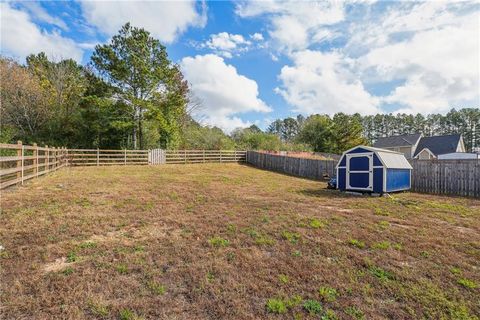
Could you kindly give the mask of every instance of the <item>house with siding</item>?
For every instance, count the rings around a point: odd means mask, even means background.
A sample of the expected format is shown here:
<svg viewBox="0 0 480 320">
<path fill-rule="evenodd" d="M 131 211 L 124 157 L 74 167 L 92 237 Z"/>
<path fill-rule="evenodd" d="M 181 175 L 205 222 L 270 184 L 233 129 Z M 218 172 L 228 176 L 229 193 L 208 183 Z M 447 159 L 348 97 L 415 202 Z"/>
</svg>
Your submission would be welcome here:
<svg viewBox="0 0 480 320">
<path fill-rule="evenodd" d="M 427 137 L 422 137 L 419 143 L 415 152 L 414 158 L 421 159 L 437 159 L 441 155 L 452 153 L 465 153 L 465 148 L 462 136 L 459 134 L 454 134 L 452 135 L 437 136 Z"/>
<path fill-rule="evenodd" d="M 373 147 L 390 150 L 393 151 L 403 153 L 407 159 L 413 158 L 417 147 L 419 142 L 422 137 L 422 134 L 408 134 L 406 135 L 402 135 L 378 138 L 376 142 L 374 143 Z"/>
<path fill-rule="evenodd" d="M 379 138 L 373 145 L 375 147 L 403 153 L 407 159 L 417 158 L 418 159 L 436 159 L 445 154 L 456 153 L 465 153 L 465 148 L 462 136 L 458 134 L 428 137 L 424 137 L 420 134 L 409 134 L 407 135 L 402 135 Z"/>
</svg>

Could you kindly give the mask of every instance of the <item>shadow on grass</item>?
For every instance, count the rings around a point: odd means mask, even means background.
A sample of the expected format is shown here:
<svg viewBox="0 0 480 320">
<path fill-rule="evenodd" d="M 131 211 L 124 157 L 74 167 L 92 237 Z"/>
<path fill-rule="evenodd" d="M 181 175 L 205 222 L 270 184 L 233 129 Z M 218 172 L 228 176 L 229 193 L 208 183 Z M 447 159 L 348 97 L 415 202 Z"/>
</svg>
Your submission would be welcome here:
<svg viewBox="0 0 480 320">
<path fill-rule="evenodd" d="M 268 169 L 257 167 L 249 163 L 240 163 L 240 165 L 267 172 L 269 172 L 295 178 L 308 180 L 322 183 L 326 183 L 330 180 L 329 179 L 328 177 L 317 178 L 319 177 L 309 177 L 301 176 L 281 171 L 274 170 L 272 169 Z"/>
<path fill-rule="evenodd" d="M 304 195 L 306 196 L 320 198 L 347 198 L 358 197 L 358 196 L 347 194 L 338 190 L 334 190 L 325 188 L 317 188 L 313 189 L 308 189 L 300 190 L 299 193 Z"/>
</svg>

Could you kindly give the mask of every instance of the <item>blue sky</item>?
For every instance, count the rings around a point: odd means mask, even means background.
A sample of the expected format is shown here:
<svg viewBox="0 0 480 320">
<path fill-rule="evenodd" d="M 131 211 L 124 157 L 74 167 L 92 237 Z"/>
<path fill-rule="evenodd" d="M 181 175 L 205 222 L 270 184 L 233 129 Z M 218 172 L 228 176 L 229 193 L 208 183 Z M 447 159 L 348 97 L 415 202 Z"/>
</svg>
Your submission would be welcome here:
<svg viewBox="0 0 480 320">
<path fill-rule="evenodd" d="M 272 1 L 250 2 L 245 1 L 181 2 L 152 1 L 94 2 L 57 1 L 41 2 L 1 2 L 1 53 L 22 62 L 29 53 L 46 52 L 52 59 L 73 58 L 82 63 L 87 63 L 95 45 L 107 42 L 126 21 L 145 28 L 164 43 L 172 60 L 180 65 L 196 99 L 202 106 L 194 115 L 204 124 L 219 126 L 227 132 L 239 126 L 247 126 L 254 123 L 264 128 L 276 118 L 317 113 L 333 114 L 337 112 L 372 114 L 379 112 L 443 113 L 454 107 L 480 107 L 479 76 L 480 3 L 476 2 L 406 2 L 359 0 L 350 2 L 330 1 Z"/>
</svg>

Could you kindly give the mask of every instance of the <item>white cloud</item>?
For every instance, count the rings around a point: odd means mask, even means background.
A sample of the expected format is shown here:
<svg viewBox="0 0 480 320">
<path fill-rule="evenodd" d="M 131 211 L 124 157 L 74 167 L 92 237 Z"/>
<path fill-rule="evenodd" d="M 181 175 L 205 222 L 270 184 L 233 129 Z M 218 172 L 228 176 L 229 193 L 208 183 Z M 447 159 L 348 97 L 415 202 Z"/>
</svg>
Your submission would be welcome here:
<svg viewBox="0 0 480 320">
<path fill-rule="evenodd" d="M 272 1 L 265 1 L 243 2 L 237 5 L 236 13 L 243 18 L 262 16 L 267 16 L 270 22 L 270 27 L 269 34 L 279 49 L 289 52 L 309 48 L 312 44 L 321 42 L 326 38 L 316 36 L 316 35 L 325 33 L 325 28 L 336 23 L 343 21 L 345 15 L 344 10 L 344 3 L 337 1 Z"/>
<path fill-rule="evenodd" d="M 51 15 L 42 7 L 41 3 L 37 2 L 29 1 L 25 1 L 20 4 L 27 10 L 31 13 L 33 19 L 39 21 L 58 26 L 59 27 L 64 30 L 70 30 L 66 24 L 61 18 L 55 17 Z"/>
<path fill-rule="evenodd" d="M 207 124 L 217 126 L 228 132 L 237 127 L 245 127 L 252 123 L 242 121 L 237 115 L 248 112 L 267 112 L 272 111 L 270 107 L 258 97 L 258 86 L 255 81 L 239 74 L 234 66 L 225 63 L 224 59 L 214 54 L 208 54 L 183 58 L 180 65 L 185 77 L 189 82 L 192 90 L 196 97 L 198 97 L 202 103 L 202 108 L 198 110 L 196 116 L 200 118 L 204 118 Z"/>
<path fill-rule="evenodd" d="M 480 104 L 479 58 L 480 54 L 479 41 L 480 37 L 479 14 L 480 5 L 474 1 L 385 2 L 377 4 L 383 8 L 373 7 L 375 1 L 321 2 L 270 1 L 244 2 L 237 5 L 236 13 L 243 18 L 259 17 L 268 21 L 269 42 L 265 48 L 277 50 L 269 53 L 272 58 L 284 52 L 292 64 L 284 66 L 279 76 L 281 84 L 277 91 L 295 110 L 307 113 L 316 112 L 334 113 L 338 111 L 370 113 L 389 105 L 403 111 L 427 113 L 432 112 L 444 112 L 453 106 L 476 107 Z M 323 45 L 319 48 L 319 44 L 337 39 L 335 50 Z M 376 96 L 365 88 L 375 89 Z"/>
<path fill-rule="evenodd" d="M 479 57 L 480 49 L 479 42 L 480 36 L 478 11 L 469 14 L 455 15 L 454 11 L 449 11 L 444 2 L 442 7 L 437 3 L 427 3 L 413 7 L 403 15 L 393 12 L 386 16 L 381 28 L 389 31 L 387 35 L 404 30 L 415 31 L 405 39 L 378 44 L 358 60 L 365 74 L 366 81 L 379 81 L 404 80 L 404 84 L 398 86 L 387 96 L 383 100 L 388 103 L 403 105 L 403 111 L 408 110 L 421 113 L 444 112 L 454 106 L 460 105 L 464 102 L 476 102 L 476 106 L 480 105 Z"/>
<path fill-rule="evenodd" d="M 292 57 L 294 63 L 293 66 L 284 66 L 279 76 L 282 86 L 275 90 L 291 105 L 295 107 L 294 111 L 307 114 L 318 113 L 332 114 L 337 112 L 371 114 L 378 112 L 379 100 L 366 91 L 361 82 L 354 73 L 354 62 L 338 52 L 323 53 L 319 51 L 306 50 L 294 53 Z"/>
<path fill-rule="evenodd" d="M 153 36 L 164 42 L 169 43 L 173 42 L 179 34 L 183 33 L 188 27 L 203 27 L 206 23 L 206 6 L 203 1 L 201 12 L 197 12 L 196 2 L 192 0 L 190 1 L 86 1 L 82 1 L 81 4 L 84 17 L 89 23 L 95 26 L 102 32 L 108 35 L 112 35 L 118 32 L 122 25 L 128 22 L 137 27 L 142 27 L 151 32 Z"/>
<path fill-rule="evenodd" d="M 250 38 L 255 41 L 263 41 L 264 39 L 263 35 L 260 33 L 255 33 L 251 35 L 250 34 Z"/>
<path fill-rule="evenodd" d="M 217 54 L 227 58 L 232 58 L 234 54 L 235 56 L 242 52 L 248 51 L 252 43 L 244 38 L 242 35 L 236 34 L 230 34 L 226 32 L 220 32 L 222 33 L 214 34 L 210 35 L 210 39 L 208 41 L 201 45 L 201 47 L 206 47 L 211 49 Z"/>
<path fill-rule="evenodd" d="M 225 58 L 231 58 L 234 56 L 238 56 L 242 53 L 246 52 L 253 47 L 252 41 L 246 40 L 242 35 L 238 34 L 233 34 L 226 32 L 221 32 L 219 33 L 210 35 L 210 39 L 204 43 L 200 44 L 200 48 L 207 48 L 212 49 L 215 54 L 222 56 Z M 261 36 L 261 34 L 256 34 L 256 37 Z"/>
<path fill-rule="evenodd" d="M 2 53 L 10 55 L 18 59 L 22 59 L 32 53 L 45 52 L 51 59 L 68 58 L 72 58 L 78 61 L 82 61 L 83 51 L 73 40 L 63 37 L 57 32 L 49 32 L 42 30 L 36 25 L 32 21 L 31 17 L 25 12 L 14 8 L 8 3 L 0 2 L 1 20 L 1 43 Z"/>
</svg>

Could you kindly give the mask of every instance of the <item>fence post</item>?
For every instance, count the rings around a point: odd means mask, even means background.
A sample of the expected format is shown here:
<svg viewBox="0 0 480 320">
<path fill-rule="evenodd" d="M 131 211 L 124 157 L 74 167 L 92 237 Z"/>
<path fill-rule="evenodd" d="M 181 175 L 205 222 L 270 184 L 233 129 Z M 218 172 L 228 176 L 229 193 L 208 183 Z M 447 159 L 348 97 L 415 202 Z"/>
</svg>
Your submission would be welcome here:
<svg viewBox="0 0 480 320">
<path fill-rule="evenodd" d="M 184 150 L 184 162 L 186 165 L 187 161 L 187 152 L 185 148 Z"/>
<path fill-rule="evenodd" d="M 33 168 L 33 172 L 36 177 L 38 177 L 38 148 L 36 143 L 33 143 L 33 148 L 34 146 L 33 153 L 33 163 L 32 161 Z"/>
<path fill-rule="evenodd" d="M 203 149 L 203 163 L 205 163 L 205 149 Z"/>
<path fill-rule="evenodd" d="M 44 156 L 46 156 L 44 162 L 45 166 L 44 167 L 44 172 L 46 173 L 48 171 L 49 167 L 49 150 L 48 145 L 45 145 L 45 149 L 46 149 L 44 152 Z"/>
<path fill-rule="evenodd" d="M 22 164 L 22 149 L 23 151 L 22 145 L 22 141 L 18 140 L 20 141 L 17 141 L 17 157 L 21 159 L 18 159 L 16 163 L 17 171 L 17 175 L 16 173 L 17 180 L 20 179 L 22 174 L 21 171 L 18 170 L 21 169 Z"/>
<path fill-rule="evenodd" d="M 128 150 L 124 149 L 124 165 L 128 164 L 127 163 L 127 151 Z"/>
<path fill-rule="evenodd" d="M 220 164 L 222 161 L 222 150 L 220 150 Z"/>
<path fill-rule="evenodd" d="M 21 159 L 22 157 L 21 162 L 21 183 L 23 186 L 24 180 L 24 152 L 25 148 L 22 144 L 22 148 L 21 153 L 22 151 Z"/>
<path fill-rule="evenodd" d="M 99 166 L 99 148 L 97 148 L 97 166 Z"/>
<path fill-rule="evenodd" d="M 53 150 L 53 157 L 54 159 L 52 168 L 55 172 L 56 171 L 57 165 L 57 147 L 54 147 Z"/>
</svg>

